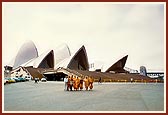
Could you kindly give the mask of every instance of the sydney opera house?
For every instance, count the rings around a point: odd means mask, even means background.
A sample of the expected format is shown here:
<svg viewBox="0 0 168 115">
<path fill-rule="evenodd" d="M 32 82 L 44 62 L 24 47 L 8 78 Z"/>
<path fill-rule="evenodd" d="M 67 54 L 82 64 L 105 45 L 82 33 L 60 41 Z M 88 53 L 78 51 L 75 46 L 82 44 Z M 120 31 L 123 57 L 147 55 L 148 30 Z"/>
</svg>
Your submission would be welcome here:
<svg viewBox="0 0 168 115">
<path fill-rule="evenodd" d="M 111 79 L 109 80 L 127 80 L 129 81 L 131 77 L 136 77 L 137 80 L 145 79 L 151 79 L 138 74 L 134 75 L 130 74 L 128 70 L 127 72 L 124 68 L 126 62 L 128 57 L 128 55 L 122 57 L 115 62 L 104 65 L 102 70 L 101 68 L 98 72 L 96 68 L 95 71 L 89 71 L 89 63 L 86 50 L 84 45 L 80 47 L 74 52 L 72 54 L 69 48 L 66 44 L 59 46 L 54 49 L 50 49 L 40 55 L 38 54 L 38 50 L 35 45 L 32 41 L 28 41 L 22 45 L 20 49 L 12 60 L 6 67 L 7 70 L 7 68 L 11 70 L 10 72 L 10 76 L 21 76 L 30 75 L 33 77 L 31 78 L 40 77 L 38 78 L 46 77 L 48 81 L 49 80 L 61 80 L 67 75 L 73 75 L 82 77 L 87 76 L 91 76 L 97 79 L 101 77 L 105 80 Z"/>
</svg>

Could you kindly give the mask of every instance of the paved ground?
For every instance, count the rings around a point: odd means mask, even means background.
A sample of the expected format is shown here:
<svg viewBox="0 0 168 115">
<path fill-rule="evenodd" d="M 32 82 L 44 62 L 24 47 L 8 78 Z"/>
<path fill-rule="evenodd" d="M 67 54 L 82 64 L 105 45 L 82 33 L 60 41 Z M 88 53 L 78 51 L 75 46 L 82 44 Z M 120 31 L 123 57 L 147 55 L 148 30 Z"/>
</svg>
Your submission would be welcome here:
<svg viewBox="0 0 168 115">
<path fill-rule="evenodd" d="M 13 84 L 8 84 L 4 86 L 4 111 L 80 111 L 136 111 L 164 111 L 164 83 L 149 83 L 145 84 L 141 83 L 104 83 L 102 84 L 94 83 L 94 89 L 91 91 L 64 91 L 64 86 L 63 82 L 51 82 L 53 81 L 35 83 L 30 81 L 30 82 L 17 83 Z"/>
</svg>

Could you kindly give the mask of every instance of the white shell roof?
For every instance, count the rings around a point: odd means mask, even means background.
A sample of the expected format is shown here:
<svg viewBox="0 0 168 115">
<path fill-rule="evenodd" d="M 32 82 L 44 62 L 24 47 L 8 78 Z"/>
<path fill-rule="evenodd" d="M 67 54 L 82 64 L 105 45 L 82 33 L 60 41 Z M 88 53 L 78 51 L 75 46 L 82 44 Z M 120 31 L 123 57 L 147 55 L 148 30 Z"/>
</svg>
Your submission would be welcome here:
<svg viewBox="0 0 168 115">
<path fill-rule="evenodd" d="M 34 60 L 33 67 L 36 68 L 39 66 L 39 65 L 43 60 L 52 50 L 50 49 L 48 50 L 43 53 L 37 58 Z"/>
<path fill-rule="evenodd" d="M 60 45 L 56 48 L 54 50 L 54 62 L 55 64 L 54 65 L 58 64 L 60 62 L 66 58 L 69 58 L 71 55 L 69 48 L 67 45 L 68 44 L 62 44 Z"/>
<path fill-rule="evenodd" d="M 112 60 L 110 62 L 106 63 L 102 66 L 102 70 L 100 71 L 105 72 L 107 70 L 114 64 L 127 55 L 123 55 L 125 56 L 119 56 L 115 58 L 112 58 Z M 120 57 L 120 58 L 119 59 L 119 57 Z M 122 57 L 122 58 L 121 58 L 121 57 Z"/>
<path fill-rule="evenodd" d="M 74 52 L 73 55 L 70 56 L 70 59 L 68 64 L 67 65 L 68 68 L 68 65 L 74 57 L 78 54 L 81 49 L 83 49 L 84 52 L 87 60 L 87 65 L 89 66 L 88 58 L 87 55 L 86 50 L 84 46 L 85 45 L 79 45 L 81 46 L 74 50 L 76 51 Z M 88 68 L 89 70 L 89 67 Z"/>
<path fill-rule="evenodd" d="M 65 44 L 61 44 L 61 45 L 54 49 L 54 65 L 59 65 L 61 63 L 66 63 L 62 60 L 64 60 L 70 57 L 71 54 L 70 53 L 69 47 Z M 32 59 L 28 61 L 21 65 L 22 66 L 26 67 L 30 66 L 34 66 L 32 67 L 37 68 L 42 61 L 52 50 L 53 49 L 48 49 L 48 50 L 41 54 L 39 57 L 35 58 Z"/>
<path fill-rule="evenodd" d="M 68 58 L 70 58 L 71 52 L 70 54 L 69 46 L 68 48 L 67 44 L 62 44 L 60 45 L 56 48 L 54 50 L 54 65 L 60 64 L 61 63 L 65 63 L 65 61 L 62 61 Z M 37 57 L 32 58 L 26 61 L 23 62 L 25 63 L 19 64 L 17 65 L 25 67 L 32 66 L 34 66 L 32 67 L 37 68 L 42 61 L 52 50 L 53 49 L 50 49 L 46 51 L 39 56 Z M 19 52 L 19 55 L 23 55 L 30 54 L 32 53 L 29 53 L 29 51 L 26 53 L 23 52 L 23 54 L 21 54 L 22 52 L 23 51 Z M 17 57 L 18 59 L 18 56 L 14 58 L 10 65 L 13 66 L 14 61 Z"/>
<path fill-rule="evenodd" d="M 81 49 L 81 48 L 85 46 L 82 45 L 79 49 L 79 47 L 75 49 L 73 54 L 67 58 L 66 58 L 60 62 L 55 65 L 54 69 L 56 69 L 60 67 L 67 68 L 69 63 L 71 62 L 71 61 L 77 54 Z M 85 51 L 85 53 L 86 53 L 86 52 Z M 86 56 L 87 56 L 87 55 L 86 54 Z"/>
<path fill-rule="evenodd" d="M 49 49 L 48 50 L 41 54 L 39 57 L 35 58 L 32 59 L 21 65 L 21 66 L 25 67 L 34 66 L 32 67 L 37 68 L 43 60 L 43 59 L 53 50 Z"/>
<path fill-rule="evenodd" d="M 80 49 L 81 48 L 77 48 L 73 51 L 75 52 L 70 56 L 66 58 L 60 62 L 56 64 L 54 68 L 56 69 L 60 67 L 67 68 L 68 65 L 72 59 Z"/>
<path fill-rule="evenodd" d="M 22 64 L 25 63 L 30 60 L 39 56 L 38 55 L 37 49 L 35 45 L 32 41 L 27 41 L 29 42 L 26 42 L 22 45 L 17 54 L 14 60 L 13 68 L 16 68 Z"/>
</svg>

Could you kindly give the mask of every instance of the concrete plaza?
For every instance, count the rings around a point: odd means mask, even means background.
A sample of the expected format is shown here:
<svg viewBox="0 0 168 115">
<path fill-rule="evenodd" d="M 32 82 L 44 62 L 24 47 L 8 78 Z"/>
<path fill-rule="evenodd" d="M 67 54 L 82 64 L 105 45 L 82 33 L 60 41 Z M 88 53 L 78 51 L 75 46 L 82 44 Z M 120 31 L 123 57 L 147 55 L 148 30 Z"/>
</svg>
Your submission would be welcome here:
<svg viewBox="0 0 168 115">
<path fill-rule="evenodd" d="M 31 111 L 51 111 L 55 112 L 66 111 L 64 112 L 71 111 L 75 111 L 79 112 L 84 111 L 97 111 L 95 112 L 102 111 L 106 112 L 125 111 L 151 111 L 164 112 L 164 83 L 109 83 L 105 83 L 99 84 L 96 82 L 94 83 L 94 87 L 92 91 L 64 91 L 64 83 L 62 82 L 49 81 L 45 82 L 40 82 L 36 84 L 32 81 L 28 82 L 9 84 L 4 85 L 4 112 L 8 112 L 15 111 L 15 112 L 24 111 L 30 112 Z"/>
</svg>

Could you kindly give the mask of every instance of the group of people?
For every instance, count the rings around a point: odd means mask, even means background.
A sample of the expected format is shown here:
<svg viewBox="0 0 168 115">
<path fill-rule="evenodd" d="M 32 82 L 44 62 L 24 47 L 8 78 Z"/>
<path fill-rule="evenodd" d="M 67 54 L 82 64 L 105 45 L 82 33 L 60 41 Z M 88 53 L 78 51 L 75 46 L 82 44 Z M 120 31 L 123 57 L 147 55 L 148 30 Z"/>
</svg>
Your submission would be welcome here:
<svg viewBox="0 0 168 115">
<path fill-rule="evenodd" d="M 64 78 L 65 88 L 64 90 L 70 91 L 75 90 L 75 91 L 79 90 L 83 90 L 83 85 L 84 85 L 86 90 L 92 90 L 93 88 L 93 83 L 94 79 L 91 77 L 86 76 L 85 78 L 77 77 L 79 76 L 75 76 L 71 75 L 73 76 L 67 76 Z"/>
</svg>

